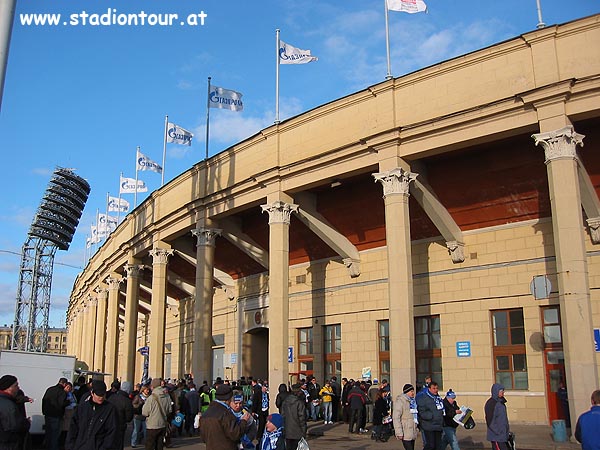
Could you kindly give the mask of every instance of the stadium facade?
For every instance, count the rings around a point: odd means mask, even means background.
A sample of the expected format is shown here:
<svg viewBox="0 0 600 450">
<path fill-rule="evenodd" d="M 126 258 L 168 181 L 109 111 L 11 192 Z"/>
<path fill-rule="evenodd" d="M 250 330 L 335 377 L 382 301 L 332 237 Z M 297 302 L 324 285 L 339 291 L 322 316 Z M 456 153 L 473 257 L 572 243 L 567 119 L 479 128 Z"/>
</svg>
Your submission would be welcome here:
<svg viewBox="0 0 600 450">
<path fill-rule="evenodd" d="M 572 418 L 589 408 L 589 394 L 599 386 L 599 361 L 594 332 L 600 323 L 600 14 L 564 24 L 550 26 L 370 87 L 274 125 L 187 170 L 154 193 L 125 218 L 75 281 L 68 311 L 69 351 L 92 367 L 131 381 L 141 379 L 143 360 L 137 349 L 149 346 L 149 376 L 180 377 L 188 372 L 198 380 L 246 376 L 265 377 L 273 387 L 307 373 L 317 377 L 390 378 L 393 391 L 428 374 L 460 395 L 461 402 L 480 412 L 495 380 L 506 384 L 511 422 L 544 424 L 565 415 L 557 392 L 562 381 L 567 387 Z"/>
</svg>

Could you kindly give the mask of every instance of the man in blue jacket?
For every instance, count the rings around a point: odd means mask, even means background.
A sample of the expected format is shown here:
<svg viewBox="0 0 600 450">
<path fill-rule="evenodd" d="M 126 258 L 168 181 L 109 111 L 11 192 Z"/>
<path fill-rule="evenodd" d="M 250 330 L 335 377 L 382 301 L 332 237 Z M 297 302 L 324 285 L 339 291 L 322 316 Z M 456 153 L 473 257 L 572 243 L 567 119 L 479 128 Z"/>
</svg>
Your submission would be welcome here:
<svg viewBox="0 0 600 450">
<path fill-rule="evenodd" d="M 493 450 L 508 450 L 507 443 L 509 439 L 509 434 L 510 430 L 509 425 L 506 406 L 506 400 L 504 397 L 504 386 L 500 384 L 496 383 L 491 386 L 491 396 L 487 401 L 484 408 L 487 427 L 487 440 L 491 442 Z"/>
<path fill-rule="evenodd" d="M 591 396 L 591 403 L 592 405 L 590 411 L 583 413 L 578 419 L 576 426 L 575 437 L 582 445 L 582 450 L 600 450 L 600 434 L 598 430 L 600 429 L 600 390 L 595 390 Z"/>
<path fill-rule="evenodd" d="M 444 420 L 444 410 L 443 401 L 438 393 L 439 387 L 437 383 L 432 381 L 424 394 L 416 397 L 419 424 L 425 436 L 424 445 L 424 450 L 442 450 L 443 446 L 442 441 L 442 436 Z"/>
</svg>

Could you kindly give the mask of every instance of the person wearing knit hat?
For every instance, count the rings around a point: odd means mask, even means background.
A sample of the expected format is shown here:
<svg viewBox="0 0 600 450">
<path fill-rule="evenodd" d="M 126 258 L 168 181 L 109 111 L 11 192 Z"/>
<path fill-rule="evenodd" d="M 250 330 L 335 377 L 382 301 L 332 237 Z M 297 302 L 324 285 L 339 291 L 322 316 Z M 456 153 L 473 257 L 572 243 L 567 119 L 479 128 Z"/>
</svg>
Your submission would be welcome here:
<svg viewBox="0 0 600 450">
<path fill-rule="evenodd" d="M 257 423 L 250 414 L 250 416 L 246 424 L 245 432 L 240 441 L 240 447 L 246 450 L 256 450 L 253 442 L 256 437 L 258 429 Z M 241 420 L 245 412 L 243 409 L 243 392 L 235 389 L 231 398 L 228 403 L 234 414 L 238 420 Z"/>
<path fill-rule="evenodd" d="M 0 411 L 3 411 L 0 415 L 0 429 L 2 433 L 3 440 L 0 446 L 3 450 L 20 450 L 23 446 L 30 424 L 25 415 L 25 408 L 17 405 L 17 394 L 19 391 L 18 379 L 12 375 L 5 375 L 0 378 Z"/>
<path fill-rule="evenodd" d="M 260 445 L 257 450 L 285 450 L 285 439 L 283 427 L 284 423 L 283 416 L 277 413 L 268 415 L 265 427 L 265 431 L 260 442 Z"/>
<path fill-rule="evenodd" d="M 0 391 L 5 391 L 16 383 L 17 383 L 17 379 L 15 376 L 11 375 L 5 375 L 0 378 Z"/>
<path fill-rule="evenodd" d="M 414 446 L 418 433 L 417 426 L 418 422 L 417 413 L 417 407 L 415 397 L 415 390 L 413 384 L 405 384 L 403 387 L 403 393 L 397 396 L 393 404 L 392 416 L 393 420 L 394 432 L 397 439 L 402 441 L 405 450 L 414 450 Z"/>
<path fill-rule="evenodd" d="M 461 414 L 460 407 L 456 401 L 456 393 L 451 389 L 449 389 L 443 401 L 444 409 L 443 439 L 443 443 L 450 445 L 452 450 L 460 450 L 456 434 L 456 430 L 459 424 L 453 419 L 457 414 Z"/>
<path fill-rule="evenodd" d="M 200 421 L 200 434 L 208 449 L 229 449 L 233 450 L 238 449 L 238 445 L 246 432 L 248 423 L 250 423 L 251 417 L 249 413 L 244 411 L 240 417 L 236 417 L 229 400 L 233 397 L 233 392 L 230 385 L 224 384 L 218 384 L 216 392 L 216 399 L 210 403 L 209 407 L 202 415 Z"/>
<path fill-rule="evenodd" d="M 224 384 L 219 384 L 216 389 L 216 394 L 215 396 L 217 400 L 224 401 L 228 401 L 233 395 L 233 391 L 230 385 Z"/>
</svg>

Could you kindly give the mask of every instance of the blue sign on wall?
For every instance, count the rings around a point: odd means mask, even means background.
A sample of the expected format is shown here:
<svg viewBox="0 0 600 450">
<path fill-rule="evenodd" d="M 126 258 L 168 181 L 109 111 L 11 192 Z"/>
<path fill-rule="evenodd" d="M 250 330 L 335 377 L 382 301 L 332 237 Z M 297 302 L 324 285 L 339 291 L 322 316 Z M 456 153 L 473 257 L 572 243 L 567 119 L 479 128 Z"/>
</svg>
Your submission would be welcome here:
<svg viewBox="0 0 600 450">
<path fill-rule="evenodd" d="M 600 329 L 594 329 L 594 333 L 595 349 L 596 352 L 600 352 Z"/>
<path fill-rule="evenodd" d="M 457 342 L 456 343 L 456 348 L 457 356 L 460 357 L 470 357 L 471 355 L 471 345 L 470 341 L 459 341 Z"/>
<path fill-rule="evenodd" d="M 293 347 L 289 346 L 291 347 L 288 347 L 288 363 L 292 363 L 293 361 Z"/>
</svg>

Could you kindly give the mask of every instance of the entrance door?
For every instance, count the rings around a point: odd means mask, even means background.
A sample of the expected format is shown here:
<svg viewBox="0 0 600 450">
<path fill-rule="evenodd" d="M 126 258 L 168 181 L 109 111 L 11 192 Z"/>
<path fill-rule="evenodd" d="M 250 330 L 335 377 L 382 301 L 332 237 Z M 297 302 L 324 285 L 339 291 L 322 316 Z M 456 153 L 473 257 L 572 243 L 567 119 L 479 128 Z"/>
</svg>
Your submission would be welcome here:
<svg viewBox="0 0 600 450">
<path fill-rule="evenodd" d="M 224 348 L 213 348 L 213 370 L 212 379 L 213 383 L 218 377 L 224 378 L 224 366 L 223 362 L 224 356 Z"/>
<path fill-rule="evenodd" d="M 549 422 L 559 419 L 564 419 L 569 425 L 568 414 L 568 403 L 565 401 L 566 397 L 566 383 L 564 357 L 560 319 L 560 311 L 559 306 L 549 306 L 542 308 L 542 321 L 544 340 L 544 360 L 546 379 L 546 396 L 548 403 L 548 408 Z"/>
<path fill-rule="evenodd" d="M 268 359 L 269 332 L 268 328 L 254 328 L 243 335 L 243 357 L 242 375 L 247 377 L 251 376 L 255 379 L 268 379 L 269 372 Z"/>
</svg>

